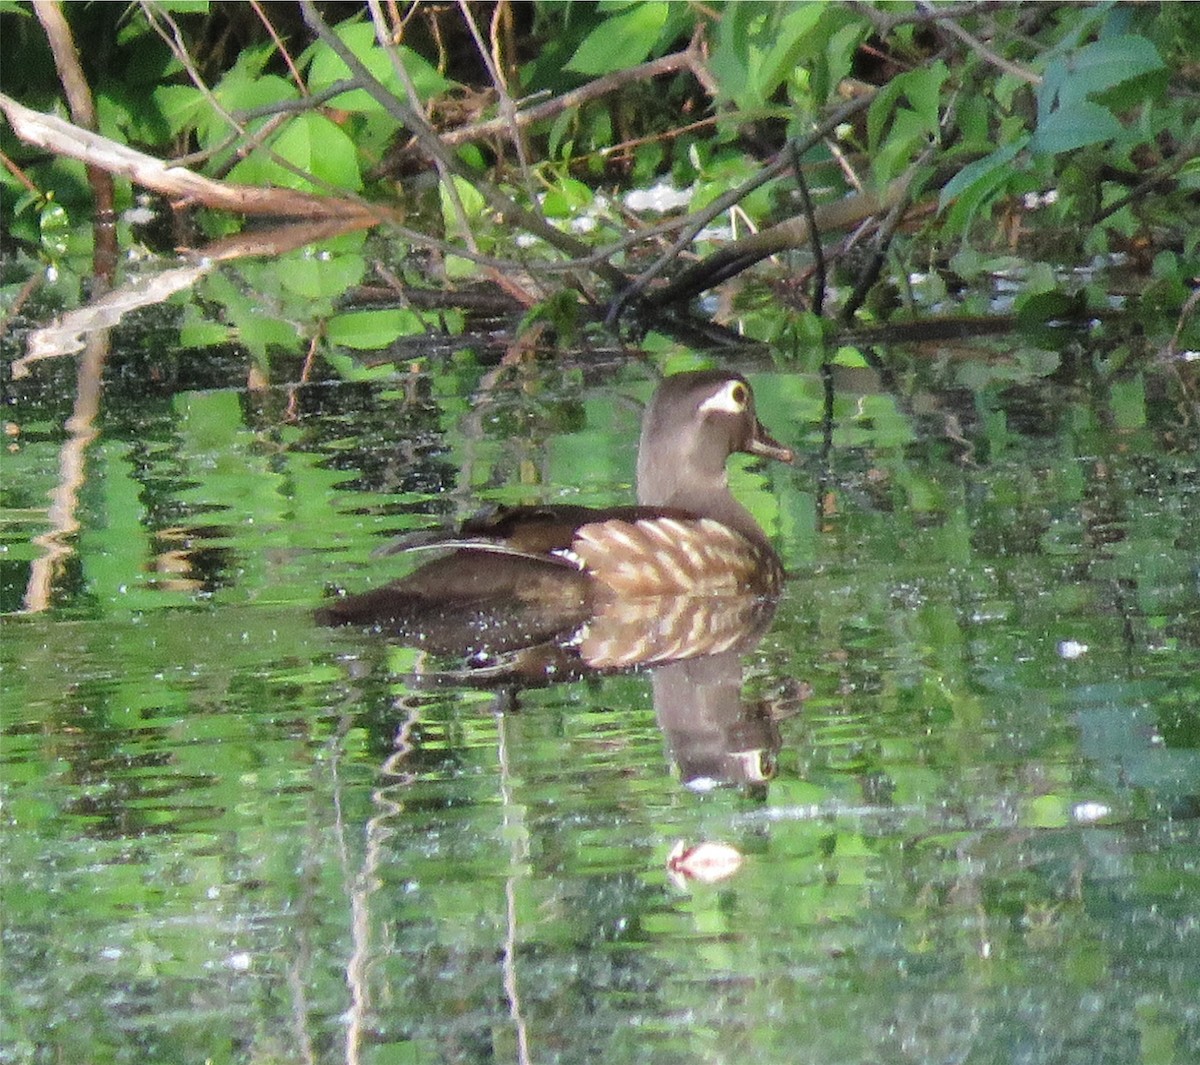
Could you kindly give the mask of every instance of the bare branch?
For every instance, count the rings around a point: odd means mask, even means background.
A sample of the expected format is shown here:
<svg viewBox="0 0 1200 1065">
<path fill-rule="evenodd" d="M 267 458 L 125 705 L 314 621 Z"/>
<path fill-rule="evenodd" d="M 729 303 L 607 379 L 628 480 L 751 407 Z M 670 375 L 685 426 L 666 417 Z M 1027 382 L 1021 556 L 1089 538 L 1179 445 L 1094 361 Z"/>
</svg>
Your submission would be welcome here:
<svg viewBox="0 0 1200 1065">
<path fill-rule="evenodd" d="M 342 198 L 313 195 L 290 189 L 256 187 L 213 180 L 178 166 L 173 166 L 54 116 L 32 111 L 5 94 L 0 94 L 0 107 L 20 139 L 36 147 L 75 159 L 129 179 L 137 184 L 171 197 L 246 214 L 286 217 L 335 217 L 379 222 L 393 216 L 388 209 Z"/>
</svg>

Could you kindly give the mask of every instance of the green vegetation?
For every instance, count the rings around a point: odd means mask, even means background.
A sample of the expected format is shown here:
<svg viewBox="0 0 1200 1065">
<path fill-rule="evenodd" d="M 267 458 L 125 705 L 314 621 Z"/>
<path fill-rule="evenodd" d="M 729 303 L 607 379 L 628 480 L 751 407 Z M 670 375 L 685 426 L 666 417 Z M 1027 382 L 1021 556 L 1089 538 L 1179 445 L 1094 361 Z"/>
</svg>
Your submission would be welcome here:
<svg viewBox="0 0 1200 1065">
<path fill-rule="evenodd" d="M 1016 310 L 1028 320 L 1102 312 L 1112 303 L 1105 280 L 1071 270 L 1119 252 L 1139 277 L 1131 307 L 1184 326 L 1191 280 L 1200 274 L 1200 110 L 1193 42 L 1200 37 L 1200 12 L 1193 5 L 980 5 L 610 2 L 398 7 L 398 24 L 379 5 L 330 26 L 312 3 L 259 10 L 191 2 L 64 7 L 75 41 L 88 40 L 82 59 L 101 136 L 224 182 L 370 205 L 394 237 L 391 284 L 409 290 L 497 282 L 519 310 L 543 305 L 529 320 L 573 324 L 558 293 L 574 291 L 596 321 L 630 311 L 676 305 L 755 264 L 780 312 L 766 333 L 792 331 L 807 312 L 861 324 L 940 310 L 951 293 L 963 313 L 993 312 L 991 279 L 1015 272 Z M 84 166 L 66 152 L 31 148 L 3 129 L 4 226 L 10 240 L 71 272 L 91 245 L 81 222 L 91 210 Z M 354 349 L 457 325 L 418 309 L 338 322 L 332 306 L 371 272 L 353 240 L 306 267 L 296 295 L 317 305 L 302 316 L 304 335 Z M 35 110 L 79 117 L 78 100 L 64 95 L 43 24 L 27 3 L 0 6 L 5 94 Z M 239 214 L 226 208 L 178 214 L 169 240 L 199 248 L 240 228 Z M 622 204 L 618 190 L 658 183 L 689 192 L 685 210 L 635 212 Z M 262 326 L 241 339 L 260 359 L 280 330 Z M 131 207 L 137 189 L 118 179 L 114 206 Z M 246 332 L 248 319 L 229 306 L 224 317 Z M 734 290 L 742 305 L 754 305 L 754 285 Z M 297 317 L 280 310 L 284 331 L 294 336 Z"/>
</svg>

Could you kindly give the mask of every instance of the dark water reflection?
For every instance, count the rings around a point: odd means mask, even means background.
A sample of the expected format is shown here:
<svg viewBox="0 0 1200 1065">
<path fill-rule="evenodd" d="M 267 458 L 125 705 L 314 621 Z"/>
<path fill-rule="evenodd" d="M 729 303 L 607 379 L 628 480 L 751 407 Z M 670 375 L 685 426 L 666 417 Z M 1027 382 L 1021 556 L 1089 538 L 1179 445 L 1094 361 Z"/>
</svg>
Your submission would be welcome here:
<svg viewBox="0 0 1200 1065">
<path fill-rule="evenodd" d="M 803 376 L 755 378 L 764 422 L 811 458 L 796 471 L 739 467 L 734 486 L 772 533 L 793 576 L 768 634 L 753 652 L 679 667 L 708 692 L 711 728 L 688 730 L 687 699 L 671 698 L 671 674 L 595 676 L 518 693 L 420 685 L 415 651 L 311 624 L 325 585 L 375 580 L 371 550 L 390 535 L 460 514 L 478 498 L 603 503 L 628 498 L 638 411 L 608 388 L 538 373 L 470 412 L 466 370 L 368 386 L 312 388 L 296 423 L 237 393 L 197 390 L 149 400 L 143 423 L 124 415 L 99 438 L 74 568 L 47 614 L 4 619 L 2 1061 L 761 1062 L 1181 1063 L 1200 1060 L 1200 480 L 1195 453 L 1172 448 L 1163 413 L 1147 403 L 1140 422 L 1097 416 L 1097 400 L 1063 390 L 1038 402 L 1056 418 L 1025 418 L 1001 393 L 977 392 L 970 452 L 880 393 L 839 397 L 831 451 L 821 457 L 823 389 Z M 55 432 L 31 430 L 5 460 L 9 507 L 36 507 L 54 473 Z M 727 842 L 743 854 L 741 869 L 719 883 L 672 883 L 666 860 L 677 840 Z M 40 521 L 31 513 L 4 534 L 6 603 L 19 602 Z M 741 783 L 702 791 L 685 783 L 728 773 L 734 748 Z M 616 391 L 645 398 L 649 379 L 627 368 Z M 8 416 L 37 428 L 34 396 Z"/>
</svg>

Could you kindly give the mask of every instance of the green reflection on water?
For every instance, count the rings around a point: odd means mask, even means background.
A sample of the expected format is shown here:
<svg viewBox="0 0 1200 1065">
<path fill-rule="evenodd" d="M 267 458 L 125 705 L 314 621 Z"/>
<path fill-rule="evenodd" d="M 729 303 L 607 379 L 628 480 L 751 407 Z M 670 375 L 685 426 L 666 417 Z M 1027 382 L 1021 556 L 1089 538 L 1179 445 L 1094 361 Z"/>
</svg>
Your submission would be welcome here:
<svg viewBox="0 0 1200 1065">
<path fill-rule="evenodd" d="M 547 370 L 469 410 L 458 377 L 309 391 L 295 422 L 238 392 L 186 392 L 148 406 L 144 422 L 110 426 L 92 452 L 77 551 L 48 613 L 4 620 L 3 1061 L 325 1061 L 1186 1062 L 1200 1057 L 1200 798 L 1200 611 L 1196 456 L 1170 452 L 1152 417 L 1098 418 L 1091 402 L 1061 392 L 1051 424 L 1022 428 L 1000 393 L 979 393 L 969 455 L 883 393 L 837 399 L 832 451 L 820 456 L 822 387 L 804 376 L 757 376 L 763 421 L 809 457 L 794 471 L 735 464 L 733 485 L 775 537 L 794 577 L 766 640 L 747 658 L 745 689 L 770 702 L 803 681 L 812 694 L 779 719 L 778 773 L 765 789 L 690 792 L 673 771 L 645 676 L 615 676 L 526 692 L 501 714 L 493 693 L 419 687 L 404 678 L 421 663 L 413 652 L 311 625 L 311 611 L 328 583 L 359 588 L 400 571 L 370 555 L 391 534 L 464 514 L 478 499 L 610 502 L 628 498 L 643 374 L 628 368 L 612 390 Z M 665 860 L 676 840 L 723 840 L 745 856 L 738 874 L 717 884 L 673 885 Z M 36 508 L 54 477 L 58 441 L 49 433 L 22 439 L 5 476 L 13 507 Z M 26 509 L 7 535 L 6 604 L 20 602 L 39 522 Z"/>
</svg>

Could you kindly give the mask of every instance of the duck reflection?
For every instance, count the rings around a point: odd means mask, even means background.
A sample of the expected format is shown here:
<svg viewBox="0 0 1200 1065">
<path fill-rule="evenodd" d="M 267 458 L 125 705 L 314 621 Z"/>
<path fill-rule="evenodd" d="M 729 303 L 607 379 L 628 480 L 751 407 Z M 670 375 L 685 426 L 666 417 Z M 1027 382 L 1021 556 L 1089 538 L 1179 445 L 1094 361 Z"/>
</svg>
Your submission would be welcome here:
<svg viewBox="0 0 1200 1065">
<path fill-rule="evenodd" d="M 404 679 L 414 687 L 462 686 L 495 690 L 502 706 L 513 705 L 522 689 L 637 669 L 649 672 L 657 721 L 664 734 L 668 754 L 686 788 L 702 791 L 725 784 L 761 789 L 773 775 L 780 743 L 777 705 L 770 701 L 743 698 L 743 657 L 758 644 L 774 619 L 776 599 L 749 594 L 721 596 L 664 596 L 606 601 L 586 618 L 569 609 L 556 617 L 546 611 L 544 598 L 530 611 L 511 601 L 481 605 L 475 611 L 447 610 L 440 616 L 425 616 L 418 631 L 397 618 L 387 597 L 369 593 L 353 598 L 353 624 L 424 650 L 421 667 Z M 319 615 L 324 624 L 347 624 L 347 611 Z"/>
<path fill-rule="evenodd" d="M 742 785 L 757 791 L 774 776 L 781 739 L 776 717 L 767 701 L 742 699 L 743 673 L 740 653 L 729 651 L 715 655 L 669 663 L 654 670 L 651 679 L 656 717 L 682 784 L 691 789 L 703 791 L 724 784 Z"/>
</svg>

